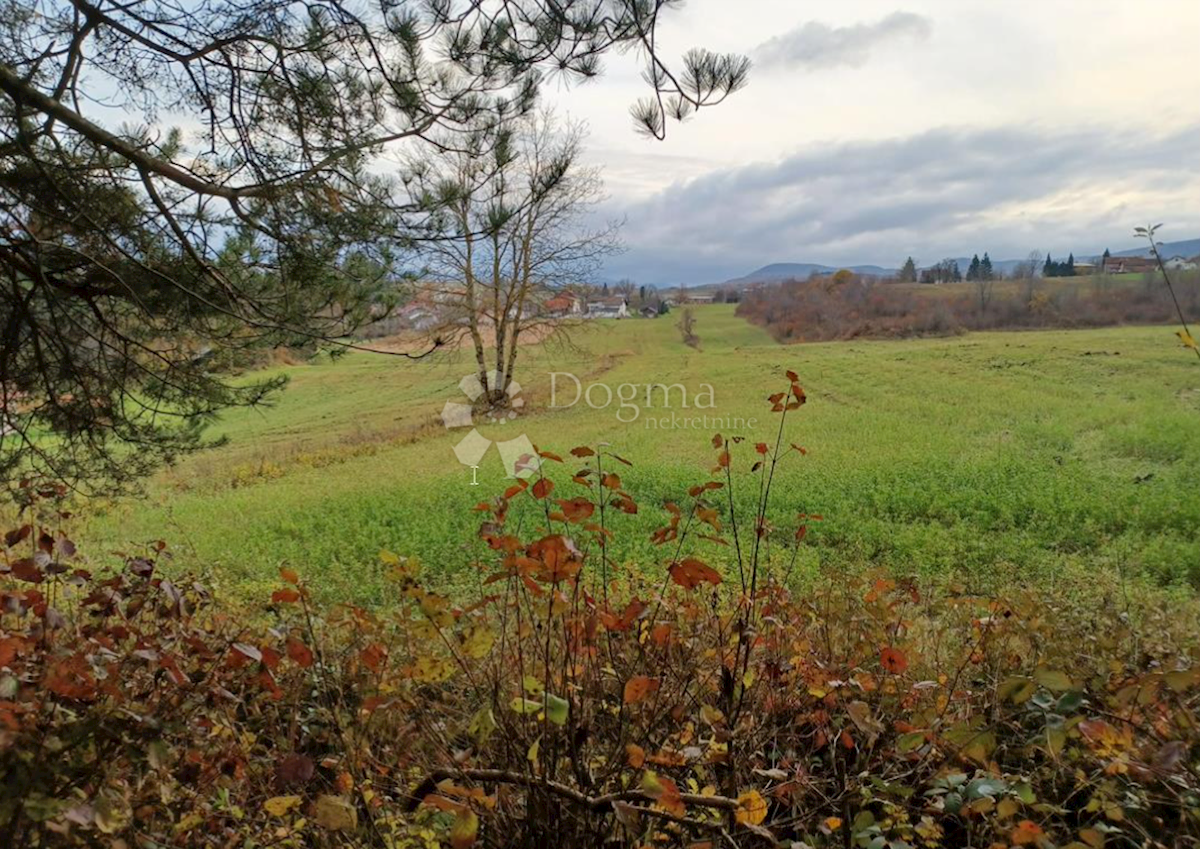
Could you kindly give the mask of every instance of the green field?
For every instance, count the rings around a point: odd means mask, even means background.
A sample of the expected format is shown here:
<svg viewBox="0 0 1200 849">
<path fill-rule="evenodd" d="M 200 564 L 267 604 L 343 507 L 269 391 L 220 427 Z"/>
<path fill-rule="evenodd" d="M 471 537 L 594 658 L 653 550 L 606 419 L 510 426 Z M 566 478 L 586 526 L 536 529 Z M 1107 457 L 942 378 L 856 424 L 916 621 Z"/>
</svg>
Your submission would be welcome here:
<svg viewBox="0 0 1200 849">
<path fill-rule="evenodd" d="M 572 348 L 530 348 L 518 374 L 530 411 L 515 422 L 480 428 L 490 438 L 508 439 L 524 431 L 542 448 L 565 454 L 574 445 L 603 441 L 635 464 L 621 475 L 642 506 L 638 515 L 617 518 L 618 559 L 633 568 L 658 569 L 665 553 L 649 545 L 648 535 L 667 516 L 661 506 L 704 478 L 712 464 L 711 429 L 648 429 L 646 410 L 631 424 L 616 420 L 617 406 L 549 411 L 549 371 L 573 372 L 587 382 L 684 384 L 692 395 L 711 384 L 716 408 L 686 413 L 758 420 L 740 432 L 752 441 L 773 441 L 776 423 L 764 396 L 784 388 L 781 371 L 796 370 L 810 402 L 790 420 L 786 440 L 806 446 L 810 453 L 780 468 L 774 516 L 782 527 L 797 510 L 826 516 L 811 532 L 801 567 L 884 568 L 973 581 L 1044 579 L 1080 570 L 1115 569 L 1169 583 L 1200 583 L 1200 369 L 1166 327 L 980 334 L 942 339 L 781 346 L 734 316 L 730 306 L 697 309 L 701 351 L 683 346 L 671 318 L 594 323 L 576 332 Z M 361 353 L 287 368 L 291 383 L 271 410 L 229 412 L 216 431 L 230 442 L 189 459 L 155 479 L 145 498 L 94 509 L 81 536 L 111 548 L 165 538 L 181 564 L 228 590 L 259 592 L 275 584 L 278 566 L 292 564 L 331 597 L 369 601 L 378 598 L 383 581 L 377 557 L 380 548 L 421 556 L 428 570 L 452 583 L 472 580 L 479 549 L 473 505 L 505 487 L 495 448 L 478 470 L 478 488 L 450 450 L 463 433 L 445 431 L 436 417 L 446 400 L 462 400 L 455 384 L 471 369 L 457 352 L 430 363 Z M 574 487 L 563 473 L 558 494 L 570 495 Z"/>
</svg>

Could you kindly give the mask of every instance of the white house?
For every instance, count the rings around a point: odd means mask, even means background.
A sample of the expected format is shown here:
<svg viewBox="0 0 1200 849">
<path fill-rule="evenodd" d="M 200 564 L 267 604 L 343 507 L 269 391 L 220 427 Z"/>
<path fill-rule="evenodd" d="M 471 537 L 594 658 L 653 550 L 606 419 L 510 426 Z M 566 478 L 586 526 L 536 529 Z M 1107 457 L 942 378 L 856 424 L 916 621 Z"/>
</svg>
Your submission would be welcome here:
<svg viewBox="0 0 1200 849">
<path fill-rule="evenodd" d="M 587 315 L 592 318 L 613 318 L 622 319 L 628 317 L 628 311 L 627 304 L 624 298 L 616 297 L 589 302 L 587 306 Z"/>
<path fill-rule="evenodd" d="M 1189 271 L 1198 269 L 1197 258 L 1189 259 L 1182 256 L 1176 255 L 1164 261 L 1164 266 L 1169 270 Z"/>
</svg>

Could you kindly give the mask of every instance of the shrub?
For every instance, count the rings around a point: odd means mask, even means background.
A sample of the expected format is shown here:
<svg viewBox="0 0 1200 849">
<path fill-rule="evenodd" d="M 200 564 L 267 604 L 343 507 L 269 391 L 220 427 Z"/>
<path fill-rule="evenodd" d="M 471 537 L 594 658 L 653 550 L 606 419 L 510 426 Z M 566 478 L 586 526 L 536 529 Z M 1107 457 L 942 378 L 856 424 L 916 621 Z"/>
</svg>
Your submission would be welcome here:
<svg viewBox="0 0 1200 849">
<path fill-rule="evenodd" d="M 1019 589 L 994 598 L 887 576 L 853 578 L 831 572 L 822 588 L 802 593 L 789 586 L 788 570 L 817 516 L 800 514 L 792 528 L 773 527 L 764 517 L 777 467 L 806 453 L 787 438 L 787 419 L 806 399 L 792 373 L 769 402 L 781 421 L 774 445 L 714 437 L 713 472 L 663 508 L 664 522 L 652 537 L 665 553 L 658 573 L 620 573 L 608 553 L 621 516 L 642 509 L 622 479 L 629 461 L 597 446 L 571 450 L 572 475 L 549 473 L 565 460 L 547 451 L 533 475 L 479 506 L 479 594 L 453 599 L 425 585 L 419 562 L 384 551 L 394 599 L 378 609 L 317 605 L 301 576 L 285 567 L 270 600 L 254 612 L 218 603 L 192 581 L 164 574 L 165 545 L 128 557 L 111 573 L 90 569 L 67 537 L 51 491 L 6 538 L 0 626 L 0 846 L 253 846 L 799 846 L 822 847 L 1193 845 L 1200 832 L 1197 707 L 1200 696 L 1193 603 L 1110 591 L 1100 579 L 1087 589 Z M 760 496 L 754 516 L 734 514 L 732 489 L 749 483 Z"/>
</svg>

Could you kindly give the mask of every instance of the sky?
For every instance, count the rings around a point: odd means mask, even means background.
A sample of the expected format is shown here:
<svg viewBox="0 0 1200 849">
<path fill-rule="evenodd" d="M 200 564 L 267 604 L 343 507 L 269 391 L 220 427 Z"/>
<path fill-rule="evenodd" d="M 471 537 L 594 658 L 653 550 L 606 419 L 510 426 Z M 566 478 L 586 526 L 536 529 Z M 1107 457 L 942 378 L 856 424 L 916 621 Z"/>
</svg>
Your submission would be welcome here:
<svg viewBox="0 0 1200 849">
<path fill-rule="evenodd" d="M 600 214 L 624 221 L 625 252 L 607 263 L 602 276 L 661 286 L 721 282 L 772 262 L 899 265 L 911 254 L 919 264 L 986 251 L 995 259 L 1023 258 L 1032 251 L 1092 253 L 1134 247 L 1133 226 L 1163 222 L 1164 241 L 1200 238 L 1200 72 L 1195 51 L 1200 39 L 1200 3 L 1195 0 L 849 0 L 831 4 L 798 0 L 691 0 L 681 9 L 664 13 L 659 38 L 669 61 L 693 46 L 743 53 L 754 61 L 749 85 L 724 103 L 669 128 L 666 141 L 647 140 L 635 133 L 628 107 L 647 91 L 632 56 L 609 59 L 602 80 L 580 86 L 550 85 L 545 97 L 559 112 L 588 124 L 588 158 L 604 175 L 607 195 Z"/>
</svg>

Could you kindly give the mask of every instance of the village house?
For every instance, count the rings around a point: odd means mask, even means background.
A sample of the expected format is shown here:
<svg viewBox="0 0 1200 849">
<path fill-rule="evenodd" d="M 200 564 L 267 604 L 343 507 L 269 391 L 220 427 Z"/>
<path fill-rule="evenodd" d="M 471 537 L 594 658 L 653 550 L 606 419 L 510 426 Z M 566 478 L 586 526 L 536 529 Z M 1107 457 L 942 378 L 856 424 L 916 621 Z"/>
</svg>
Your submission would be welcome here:
<svg viewBox="0 0 1200 849">
<path fill-rule="evenodd" d="M 1153 258 L 1141 257 L 1121 257 L 1111 256 L 1104 259 L 1103 272 L 1109 274 L 1142 273 L 1151 272 L 1157 269 L 1157 263 Z"/>
<path fill-rule="evenodd" d="M 1165 260 L 1164 265 L 1168 270 L 1186 271 L 1195 270 L 1200 266 L 1200 257 L 1196 257 L 1190 259 L 1177 255 Z"/>
<path fill-rule="evenodd" d="M 587 302 L 587 315 L 591 318 L 615 318 L 619 319 L 628 317 L 628 309 L 626 300 L 622 297 L 609 297 Z"/>
<path fill-rule="evenodd" d="M 543 303 L 543 311 L 546 316 L 554 318 L 561 318 L 571 316 L 578 316 L 582 314 L 584 306 L 582 299 L 572 292 L 567 291 L 556 294 Z"/>
</svg>

